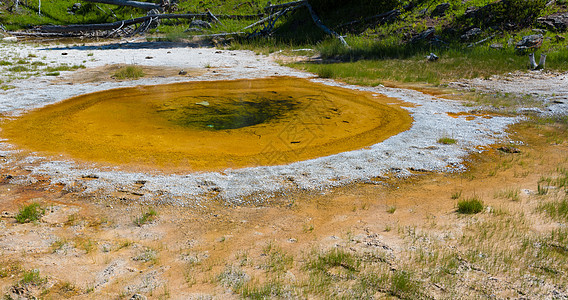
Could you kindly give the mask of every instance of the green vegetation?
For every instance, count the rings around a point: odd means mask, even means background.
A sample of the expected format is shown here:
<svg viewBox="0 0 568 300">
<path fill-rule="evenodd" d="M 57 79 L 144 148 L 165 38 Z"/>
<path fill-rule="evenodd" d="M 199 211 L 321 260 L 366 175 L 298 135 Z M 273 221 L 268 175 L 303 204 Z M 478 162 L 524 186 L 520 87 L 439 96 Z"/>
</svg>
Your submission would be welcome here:
<svg viewBox="0 0 568 300">
<path fill-rule="evenodd" d="M 140 226 L 152 222 L 156 219 L 157 215 L 157 211 L 152 208 L 151 208 L 141 216 L 137 218 L 133 221 L 135 225 Z"/>
<path fill-rule="evenodd" d="M 476 214 L 482 211 L 484 207 L 484 205 L 482 201 L 475 196 L 471 198 L 458 201 L 457 207 L 458 207 L 457 211 L 461 214 Z"/>
<path fill-rule="evenodd" d="M 539 206 L 538 210 L 545 213 L 550 217 L 556 220 L 564 222 L 568 222 L 568 198 L 565 198 L 559 201 L 553 201 L 542 204 Z"/>
<path fill-rule="evenodd" d="M 134 65 L 129 65 L 119 69 L 118 71 L 114 73 L 113 77 L 116 79 L 122 80 L 127 79 L 138 79 L 145 76 L 143 69 L 141 67 Z"/>
<path fill-rule="evenodd" d="M 455 144 L 457 141 L 455 139 L 448 137 L 443 137 L 441 138 L 440 138 L 436 141 L 440 144 L 448 145 Z"/>
<path fill-rule="evenodd" d="M 83 69 L 86 67 L 83 65 L 74 65 L 70 66 L 66 64 L 61 64 L 61 65 L 53 67 L 47 67 L 45 70 L 48 72 L 70 71 L 73 71 L 79 69 Z"/>
<path fill-rule="evenodd" d="M 42 217 L 45 212 L 45 211 L 41 206 L 39 203 L 32 203 L 20 209 L 18 214 L 17 214 L 15 218 L 18 223 L 25 223 L 38 221 Z"/>
<path fill-rule="evenodd" d="M 24 272 L 24 273 L 21 280 L 20 279 L 20 284 L 25 285 L 27 284 L 38 285 L 45 283 L 48 280 L 44 277 L 41 277 L 40 274 L 39 270 L 32 270 Z"/>
<path fill-rule="evenodd" d="M 520 201 L 520 190 L 517 188 L 509 188 L 507 189 L 506 189 L 497 193 L 496 192 L 495 198 L 502 198 L 509 199 L 513 201 Z"/>
<path fill-rule="evenodd" d="M 451 199 L 456 200 L 460 198 L 461 198 L 462 194 L 462 191 L 458 191 L 453 193 L 452 192 Z"/>
</svg>

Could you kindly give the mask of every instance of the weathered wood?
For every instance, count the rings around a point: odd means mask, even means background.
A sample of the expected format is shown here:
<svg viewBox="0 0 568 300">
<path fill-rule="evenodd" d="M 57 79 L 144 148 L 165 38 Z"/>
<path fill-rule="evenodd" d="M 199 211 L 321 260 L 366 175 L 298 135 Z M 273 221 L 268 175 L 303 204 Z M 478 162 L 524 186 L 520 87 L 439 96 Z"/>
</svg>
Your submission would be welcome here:
<svg viewBox="0 0 568 300">
<path fill-rule="evenodd" d="M 89 31 L 104 30 L 113 30 L 124 26 L 128 26 L 132 25 L 146 22 L 154 19 L 158 20 L 163 19 L 190 19 L 196 17 L 201 17 L 205 14 L 161 14 L 159 15 L 153 15 L 136 18 L 128 20 L 119 21 L 110 23 L 94 24 L 85 24 L 63 25 L 46 25 L 37 27 L 37 30 L 43 32 L 57 32 L 61 33 L 70 32 Z"/>
<path fill-rule="evenodd" d="M 304 4 L 308 3 L 307 0 L 299 0 L 301 1 L 297 1 L 280 4 L 267 6 L 264 10 L 267 11 L 275 10 L 285 8 L 292 6 L 306 5 Z"/>
<path fill-rule="evenodd" d="M 537 68 L 538 69 L 543 69 L 545 68 L 546 56 L 547 58 L 546 54 L 541 54 Z"/>
<path fill-rule="evenodd" d="M 123 6 L 127 6 L 139 8 L 147 10 L 157 9 L 161 11 L 163 10 L 162 6 L 159 5 L 154 3 L 135 1 L 129 0 L 82 0 L 84 1 L 98 3 L 110 4 L 114 5 Z"/>
<path fill-rule="evenodd" d="M 233 32 L 229 33 L 224 33 L 214 34 L 200 35 L 196 35 L 192 37 L 201 38 L 209 38 L 220 37 L 235 36 L 244 35 L 247 33 L 243 32 Z"/>
<path fill-rule="evenodd" d="M 529 68 L 532 69 L 536 69 L 538 66 L 536 62 L 534 57 L 534 53 L 530 53 L 529 56 Z"/>
<path fill-rule="evenodd" d="M 72 37 L 77 35 L 65 33 L 44 32 L 29 32 L 11 31 L 7 32 L 7 33 L 13 36 L 22 36 L 43 37 Z"/>
<path fill-rule="evenodd" d="M 251 28 L 264 23 L 277 16 L 280 12 L 278 12 L 273 14 L 272 14 L 267 17 L 260 20 L 243 28 L 242 30 L 250 29 Z"/>
<path fill-rule="evenodd" d="M 224 27 L 226 26 L 212 13 L 209 9 L 207 9 L 207 13 L 209 16 L 211 18 L 216 21 L 216 22 L 220 24 Z"/>
<path fill-rule="evenodd" d="M 304 5 L 308 10 L 315 24 L 321 29 L 328 34 L 329 34 L 339 39 L 341 43 L 347 47 L 349 47 L 349 46 L 343 37 L 334 31 L 330 29 L 323 24 L 319 18 L 315 13 L 311 5 L 306 1 L 305 1 Z"/>
</svg>

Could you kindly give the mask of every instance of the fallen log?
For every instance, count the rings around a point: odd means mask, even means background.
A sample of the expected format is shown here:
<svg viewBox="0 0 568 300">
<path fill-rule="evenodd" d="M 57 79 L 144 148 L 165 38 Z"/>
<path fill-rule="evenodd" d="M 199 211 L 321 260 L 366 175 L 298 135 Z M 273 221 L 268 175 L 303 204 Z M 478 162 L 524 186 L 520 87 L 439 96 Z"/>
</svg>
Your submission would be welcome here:
<svg viewBox="0 0 568 300">
<path fill-rule="evenodd" d="M 114 5 L 123 6 L 127 6 L 144 9 L 147 10 L 157 9 L 161 11 L 164 9 L 161 5 L 153 3 L 136 1 L 128 0 L 82 0 L 84 1 L 98 3 L 110 4 Z"/>
<path fill-rule="evenodd" d="M 308 3 L 307 0 L 299 0 L 301 1 L 296 1 L 280 4 L 274 5 L 270 5 L 264 8 L 265 11 L 269 11 L 279 9 L 285 8 L 289 7 L 294 6 L 304 5 Z"/>
<path fill-rule="evenodd" d="M 33 37 L 74 37 L 77 35 L 66 33 L 45 32 L 27 32 L 11 31 L 6 32 L 12 36 L 17 36 L 24 37 L 28 36 Z"/>
<path fill-rule="evenodd" d="M 343 37 L 334 31 L 330 29 L 323 24 L 319 18 L 315 13 L 311 5 L 306 1 L 305 0 L 304 6 L 306 6 L 315 24 L 321 29 L 328 34 L 329 34 L 339 39 L 342 44 L 347 47 L 349 47 L 349 46 Z"/>
<path fill-rule="evenodd" d="M 75 32 L 93 31 L 102 30 L 113 30 L 122 27 L 146 22 L 155 19 L 155 20 L 168 19 L 190 19 L 196 17 L 203 17 L 208 15 L 206 14 L 161 14 L 159 15 L 152 15 L 126 20 L 109 23 L 93 24 L 84 24 L 62 25 L 45 25 L 37 27 L 36 30 L 42 32 L 54 32 L 58 33 Z"/>
</svg>

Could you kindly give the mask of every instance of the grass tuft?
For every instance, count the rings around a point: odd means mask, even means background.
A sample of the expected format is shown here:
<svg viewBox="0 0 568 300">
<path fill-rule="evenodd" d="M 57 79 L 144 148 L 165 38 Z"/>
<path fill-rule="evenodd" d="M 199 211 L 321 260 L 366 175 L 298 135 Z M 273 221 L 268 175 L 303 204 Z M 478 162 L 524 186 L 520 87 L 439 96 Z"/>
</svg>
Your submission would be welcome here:
<svg viewBox="0 0 568 300">
<path fill-rule="evenodd" d="M 29 284 L 35 285 L 39 285 L 46 282 L 48 280 L 44 277 L 41 277 L 39 271 L 40 270 L 32 270 L 24 273 L 22 279 L 20 280 L 20 284 L 24 285 Z"/>
<path fill-rule="evenodd" d="M 31 204 L 26 206 L 20 209 L 18 214 L 16 216 L 16 221 L 19 223 L 25 223 L 38 221 L 43 215 L 46 211 L 37 203 L 33 203 Z"/>
<path fill-rule="evenodd" d="M 556 201 L 545 203 L 539 206 L 538 210 L 545 213 L 553 219 L 565 222 L 568 221 L 568 198 L 564 198 L 564 199 L 560 201 Z"/>
<path fill-rule="evenodd" d="M 478 213 L 482 211 L 484 206 L 483 202 L 475 196 L 469 199 L 465 199 L 458 202 L 458 210 L 457 208 L 458 213 L 465 214 L 474 214 Z"/>
<path fill-rule="evenodd" d="M 138 226 L 142 226 L 143 225 L 151 222 L 154 221 L 157 215 L 157 211 L 151 208 L 141 216 L 137 218 L 134 220 L 134 224 Z"/>
<path fill-rule="evenodd" d="M 137 79 L 145 76 L 145 73 L 144 73 L 142 68 L 138 66 L 133 65 L 129 65 L 127 66 L 122 68 L 116 72 L 114 73 L 113 77 L 120 80 L 127 79 Z"/>
<path fill-rule="evenodd" d="M 454 144 L 457 142 L 455 139 L 447 137 L 442 137 L 437 140 L 438 143 L 441 144 L 447 145 Z"/>
</svg>

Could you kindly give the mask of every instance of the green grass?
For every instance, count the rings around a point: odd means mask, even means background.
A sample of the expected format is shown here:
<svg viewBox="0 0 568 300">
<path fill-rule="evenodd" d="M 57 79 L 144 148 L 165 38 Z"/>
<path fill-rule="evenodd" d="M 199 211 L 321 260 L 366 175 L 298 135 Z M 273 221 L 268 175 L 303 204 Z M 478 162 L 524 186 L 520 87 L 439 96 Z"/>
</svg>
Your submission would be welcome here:
<svg viewBox="0 0 568 300">
<path fill-rule="evenodd" d="M 539 211 L 544 213 L 553 219 L 564 222 L 568 222 L 568 198 L 565 198 L 559 201 L 553 201 L 545 203 L 539 205 L 538 210 Z"/>
<path fill-rule="evenodd" d="M 44 283 L 48 280 L 44 277 L 41 277 L 40 274 L 39 270 L 31 270 L 24 272 L 24 273 L 21 280 L 20 279 L 20 284 L 25 285 L 30 284 L 35 285 L 39 285 Z"/>
<path fill-rule="evenodd" d="M 441 138 L 440 138 L 436 141 L 440 144 L 448 145 L 455 144 L 457 141 L 455 139 L 448 137 L 443 137 Z"/>
<path fill-rule="evenodd" d="M 42 217 L 45 212 L 45 210 L 41 207 L 39 203 L 32 203 L 20 209 L 18 214 L 17 214 L 15 218 L 18 223 L 25 223 L 38 221 Z"/>
<path fill-rule="evenodd" d="M 462 191 L 458 191 L 453 193 L 452 192 L 451 199 L 456 200 L 460 198 L 461 198 L 462 194 Z"/>
<path fill-rule="evenodd" d="M 520 190 L 517 188 L 509 188 L 495 194 L 495 198 L 502 198 L 509 199 L 512 201 L 520 201 Z"/>
<path fill-rule="evenodd" d="M 8 67 L 8 71 L 17 73 L 21 72 L 25 72 L 30 71 L 30 69 L 24 66 L 23 66 L 19 65 L 21 66 L 16 66 L 9 68 Z"/>
<path fill-rule="evenodd" d="M 482 211 L 484 207 L 484 205 L 482 201 L 475 196 L 471 198 L 458 201 L 457 208 L 458 213 L 463 214 L 476 214 Z"/>
<path fill-rule="evenodd" d="M 420 293 L 420 287 L 418 283 L 412 280 L 412 274 L 402 271 L 397 271 L 392 275 L 391 280 L 391 294 L 399 298 L 406 299 L 404 298 L 408 299 L 419 298 L 417 297 Z"/>
<path fill-rule="evenodd" d="M 306 267 L 309 270 L 319 272 L 326 272 L 330 269 L 336 267 L 340 267 L 349 272 L 357 272 L 360 266 L 361 261 L 357 259 L 354 255 L 342 249 L 335 248 L 325 253 L 313 253 L 316 257 L 309 261 Z"/>
<path fill-rule="evenodd" d="M 137 218 L 134 220 L 134 224 L 138 226 L 141 226 L 148 223 L 152 222 L 156 219 L 157 215 L 157 211 L 151 208 L 141 216 Z"/>
<path fill-rule="evenodd" d="M 83 65 L 73 65 L 61 64 L 61 65 L 53 67 L 48 67 L 44 70 L 47 72 L 51 72 L 68 71 L 74 71 L 78 69 L 82 69 L 87 68 Z"/>
<path fill-rule="evenodd" d="M 120 69 L 116 72 L 114 73 L 113 77 L 116 79 L 122 80 L 127 79 L 137 79 L 145 76 L 145 75 L 142 68 L 138 66 L 133 65 L 129 65 Z"/>
</svg>

